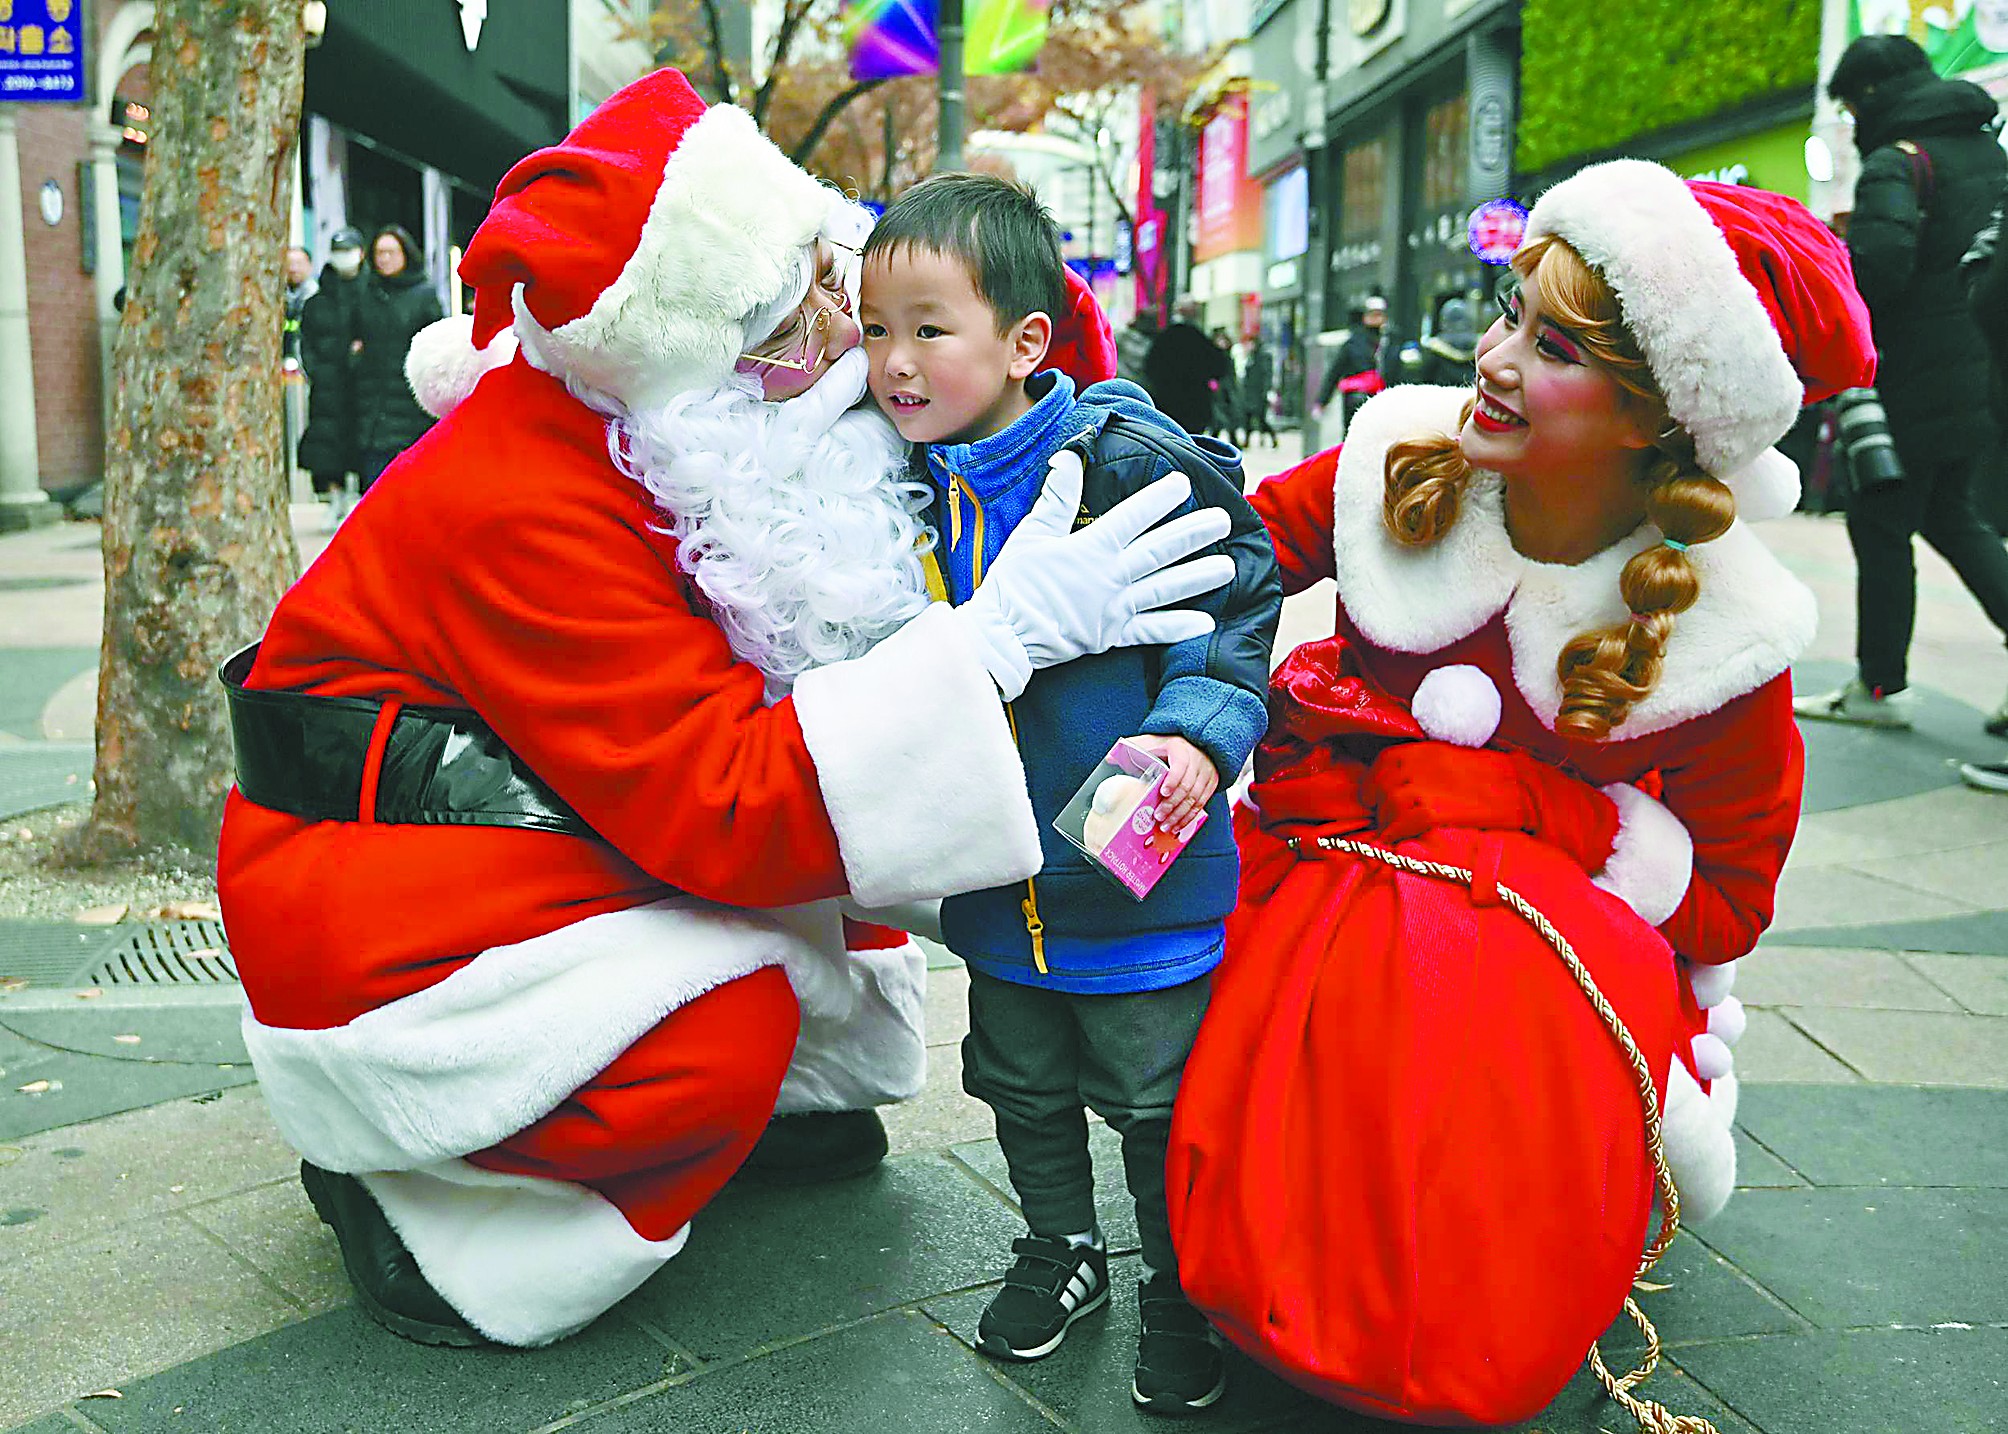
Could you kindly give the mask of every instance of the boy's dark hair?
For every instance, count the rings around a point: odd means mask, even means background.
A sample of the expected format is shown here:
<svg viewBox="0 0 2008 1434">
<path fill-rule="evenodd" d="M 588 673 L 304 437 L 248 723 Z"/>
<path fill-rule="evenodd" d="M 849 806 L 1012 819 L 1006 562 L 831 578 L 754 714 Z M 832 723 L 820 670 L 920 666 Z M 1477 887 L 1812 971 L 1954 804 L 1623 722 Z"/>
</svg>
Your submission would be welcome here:
<svg viewBox="0 0 2008 1434">
<path fill-rule="evenodd" d="M 904 192 L 876 223 L 862 251 L 865 257 L 912 248 L 955 259 L 964 265 L 993 315 L 1000 335 L 1032 312 L 1044 312 L 1057 322 L 1066 312 L 1066 284 L 1058 229 L 1051 215 L 1028 187 L 1001 178 L 973 173 L 946 173 L 930 177 Z"/>
</svg>

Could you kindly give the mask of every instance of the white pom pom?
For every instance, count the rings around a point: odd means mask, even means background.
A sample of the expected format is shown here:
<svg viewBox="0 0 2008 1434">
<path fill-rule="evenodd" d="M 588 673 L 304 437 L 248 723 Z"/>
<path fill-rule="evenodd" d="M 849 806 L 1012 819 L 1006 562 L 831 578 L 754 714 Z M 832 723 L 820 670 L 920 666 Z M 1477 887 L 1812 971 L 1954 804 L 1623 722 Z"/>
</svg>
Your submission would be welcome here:
<svg viewBox="0 0 2008 1434">
<path fill-rule="evenodd" d="M 1718 1004 L 1708 1010 L 1707 1033 L 1718 1038 L 1727 1045 L 1733 1047 L 1740 1039 L 1747 1027 L 1747 1014 L 1741 1001 L 1733 996 L 1727 996 Z"/>
<path fill-rule="evenodd" d="M 1411 712 L 1420 726 L 1431 738 L 1472 748 L 1481 747 L 1491 739 L 1499 723 L 1502 709 L 1498 688 L 1484 671 L 1472 665 L 1456 665 L 1432 670 L 1418 686 L 1411 703 Z"/>
<path fill-rule="evenodd" d="M 1729 1074 L 1734 1066 L 1733 1056 L 1728 1045 L 1716 1035 L 1704 1033 L 1693 1038 L 1692 1049 L 1695 1070 L 1702 1080 L 1713 1081 Z"/>
<path fill-rule="evenodd" d="M 1741 469 L 1722 478 L 1736 499 L 1738 517 L 1746 521 L 1760 521 L 1784 516 L 1795 510 L 1801 494 L 1801 483 L 1797 466 L 1776 448 L 1767 448 Z"/>
<path fill-rule="evenodd" d="M 1732 961 L 1715 965 L 1690 965 L 1689 978 L 1699 1006 L 1705 1010 L 1719 1005 L 1729 994 L 1734 984 L 1736 962 Z"/>
<path fill-rule="evenodd" d="M 443 418 L 472 392 L 476 384 L 490 369 L 509 363 L 517 350 L 514 333 L 505 329 L 484 349 L 476 350 L 472 342 L 473 320 L 469 314 L 444 318 L 422 329 L 413 339 L 404 364 L 407 382 L 420 406 L 436 418 Z"/>
</svg>

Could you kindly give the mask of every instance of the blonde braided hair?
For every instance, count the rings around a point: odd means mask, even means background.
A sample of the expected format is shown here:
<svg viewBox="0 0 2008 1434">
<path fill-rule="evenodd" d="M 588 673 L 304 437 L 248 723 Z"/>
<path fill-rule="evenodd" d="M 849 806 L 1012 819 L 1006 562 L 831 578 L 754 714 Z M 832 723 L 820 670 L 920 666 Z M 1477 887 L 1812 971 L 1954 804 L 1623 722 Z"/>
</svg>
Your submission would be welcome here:
<svg viewBox="0 0 2008 1434">
<path fill-rule="evenodd" d="M 1677 614 L 1691 607 L 1699 594 L 1699 575 L 1685 548 L 1722 536 L 1736 517 L 1735 501 L 1726 484 L 1699 469 L 1692 438 L 1673 421 L 1637 342 L 1623 324 L 1621 307 L 1608 285 L 1563 239 L 1545 234 L 1520 249 L 1511 263 L 1521 276 L 1537 275 L 1545 311 L 1579 340 L 1587 354 L 1613 376 L 1652 427 L 1654 453 L 1641 475 L 1647 518 L 1676 546 L 1656 545 L 1630 558 L 1620 575 L 1620 590 L 1629 614 L 1620 624 L 1576 635 L 1564 646 L 1556 665 L 1563 693 L 1556 731 L 1594 741 L 1606 737 L 1657 684 Z M 1425 546 L 1439 540 L 1455 521 L 1474 471 L 1454 435 L 1432 435 L 1391 445 L 1387 455 L 1383 519 L 1390 534 L 1403 545 Z M 1471 418 L 1472 401 L 1460 412 L 1459 429 Z"/>
</svg>

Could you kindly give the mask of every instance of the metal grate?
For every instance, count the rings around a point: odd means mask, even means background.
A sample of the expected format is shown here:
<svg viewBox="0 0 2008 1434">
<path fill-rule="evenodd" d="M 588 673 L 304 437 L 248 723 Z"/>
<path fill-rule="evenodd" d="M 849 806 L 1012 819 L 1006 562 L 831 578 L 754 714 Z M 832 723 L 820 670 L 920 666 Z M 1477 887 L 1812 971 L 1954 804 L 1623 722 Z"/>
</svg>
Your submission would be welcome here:
<svg viewBox="0 0 2008 1434">
<path fill-rule="evenodd" d="M 123 941 L 101 959 L 85 969 L 73 984 L 84 987 L 97 986 L 129 987 L 239 984 L 239 978 L 222 926 L 211 920 L 148 925 Z"/>
</svg>

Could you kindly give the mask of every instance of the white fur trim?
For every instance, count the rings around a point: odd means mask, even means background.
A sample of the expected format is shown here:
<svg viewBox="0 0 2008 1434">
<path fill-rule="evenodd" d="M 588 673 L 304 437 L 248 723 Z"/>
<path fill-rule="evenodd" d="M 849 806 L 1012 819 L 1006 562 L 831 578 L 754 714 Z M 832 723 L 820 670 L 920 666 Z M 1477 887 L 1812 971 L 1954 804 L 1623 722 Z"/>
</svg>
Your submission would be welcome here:
<svg viewBox="0 0 2008 1434">
<path fill-rule="evenodd" d="M 1707 1033 L 1731 1047 L 1738 1043 L 1747 1028 L 1747 1012 L 1741 1001 L 1733 996 L 1725 996 L 1721 1001 L 1707 1009 Z"/>
<path fill-rule="evenodd" d="M 767 965 L 784 965 L 808 1019 L 847 1020 L 865 988 L 845 953 L 834 901 L 759 913 L 682 898 L 595 916 L 525 942 L 489 949 L 443 981 L 328 1030 L 269 1027 L 245 1012 L 243 1034 L 276 1122 L 288 1141 L 319 1166 L 349 1172 L 416 1168 L 497 1144 L 541 1118 L 675 1009 L 724 983 Z M 895 1054 L 863 1057 L 869 1063 L 902 1058 Z M 916 1022 L 909 1047 L 922 1045 Z"/>
<path fill-rule="evenodd" d="M 428 325 L 413 337 L 403 366 L 407 382 L 418 404 L 436 419 L 443 418 L 468 397 L 484 374 L 513 360 L 517 349 L 516 335 L 509 330 L 501 331 L 483 350 L 472 345 L 472 315 L 452 315 Z"/>
<path fill-rule="evenodd" d="M 1624 900 L 1648 925 L 1660 926 L 1678 909 L 1692 880 L 1693 840 L 1682 822 L 1663 804 L 1627 783 L 1616 783 L 1601 788 L 1618 808 L 1619 826 L 1614 847 L 1602 870 L 1594 875 L 1592 883 Z"/>
<path fill-rule="evenodd" d="M 651 405 L 681 391 L 716 388 L 732 372 L 745 339 L 743 320 L 790 288 L 800 273 L 805 249 L 823 230 L 841 196 L 805 173 L 768 140 L 744 111 L 723 104 L 712 106 L 686 130 L 668 164 L 632 257 L 584 315 L 550 329 L 550 360 L 565 379 L 614 396 L 630 407 Z"/>
<path fill-rule="evenodd" d="M 1615 160 L 1586 168 L 1545 192 L 1528 217 L 1527 240 L 1555 233 L 1605 278 L 1619 300 L 1626 326 L 1638 342 L 1673 417 L 1694 439 L 1700 464 L 1711 474 L 1741 471 L 1791 427 L 1805 393 L 1758 293 L 1742 272 L 1727 239 L 1680 177 L 1661 165 L 1639 160 Z"/>
<path fill-rule="evenodd" d="M 1734 983 L 1738 961 L 1707 965 L 1683 962 L 1698 1005 L 1705 1010 L 1712 1009 L 1727 999 Z"/>
<path fill-rule="evenodd" d="M 1721 476 L 1735 497 L 1738 516 L 1745 521 L 1764 521 L 1788 515 L 1796 509 L 1802 491 L 1798 465 L 1776 448 L 1767 448 L 1741 470 Z"/>
<path fill-rule="evenodd" d="M 506 1345 L 541 1346 L 577 1332 L 635 1289 L 684 1246 L 689 1226 L 660 1242 L 642 1239 L 608 1200 L 582 1185 L 493 1172 L 453 1159 L 418 1170 L 365 1174 L 361 1179 L 415 1259 L 428 1282 L 478 1331 Z"/>
<path fill-rule="evenodd" d="M 921 1092 L 926 1072 L 924 1025 L 926 961 L 918 945 L 910 941 L 898 947 L 849 951 L 845 959 L 856 995 L 850 1009 L 837 1016 L 804 1013 L 796 1046 L 776 1103 L 776 1113 L 859 1109 L 907 1099 Z"/>
<path fill-rule="evenodd" d="M 1513 549 L 1504 524 L 1501 479 L 1482 470 L 1471 479 L 1458 520 L 1438 542 L 1418 549 L 1400 545 L 1387 533 L 1382 517 L 1386 452 L 1393 443 L 1430 433 L 1454 434 L 1467 389 L 1401 386 L 1370 399 L 1356 415 L 1337 466 L 1334 499 L 1334 551 L 1341 599 L 1350 618 L 1368 640 L 1397 651 L 1429 654 L 1473 632 L 1503 611 L 1512 651 L 1514 684 L 1538 719 L 1552 731 L 1562 703 L 1556 662 L 1565 644 L 1582 632 L 1614 625 L 1626 616 L 1618 578 L 1630 557 L 1662 540 L 1650 523 L 1580 565 L 1544 564 L 1524 558 Z M 1722 537 L 1689 549 L 1700 583 L 1696 604 L 1676 618 L 1659 682 L 1611 736 L 1618 741 L 1668 728 L 1717 709 L 1786 671 L 1811 642 L 1818 621 L 1814 595 L 1775 559 L 1747 525 L 1737 521 Z"/>
<path fill-rule="evenodd" d="M 1734 1188 L 1736 1172 L 1736 1149 L 1731 1131 L 1738 1097 L 1734 1075 L 1716 1081 L 1714 1094 L 1705 1094 L 1677 1057 L 1671 1063 L 1662 1127 L 1662 1139 L 1673 1179 L 1680 1196 L 1683 1224 L 1699 1224 L 1721 1212 Z"/>
<path fill-rule="evenodd" d="M 1496 731 L 1502 712 L 1501 696 L 1491 678 L 1482 669 L 1465 663 L 1434 669 L 1419 683 L 1411 702 L 1411 713 L 1427 735 L 1438 740 L 1472 748 L 1484 746 Z"/>
<path fill-rule="evenodd" d="M 855 921 L 886 926 L 939 944 L 943 942 L 940 912 L 941 902 L 937 899 L 898 903 L 876 908 L 862 906 L 849 896 L 837 898 L 842 913 Z"/>
<path fill-rule="evenodd" d="M 1715 1081 L 1730 1074 L 1734 1067 L 1733 1055 L 1727 1043 L 1715 1035 L 1705 1032 L 1692 1038 L 1691 1048 L 1696 1074 L 1704 1080 Z"/>
<path fill-rule="evenodd" d="M 868 907 L 936 897 L 1027 879 L 1041 866 L 1040 845 L 1025 778 L 995 685 L 965 641 L 965 630 L 946 604 L 934 604 L 862 657 L 805 672 L 797 681 L 793 700 L 836 834 L 853 896 Z"/>
</svg>

